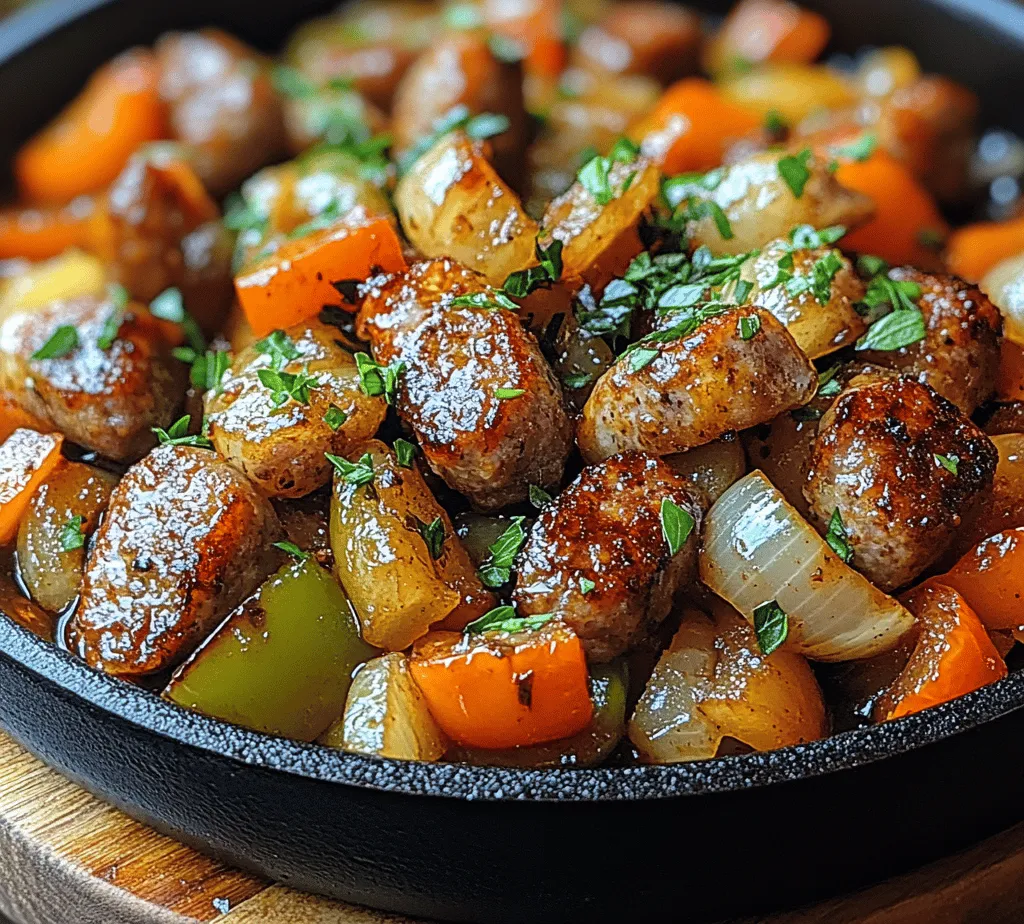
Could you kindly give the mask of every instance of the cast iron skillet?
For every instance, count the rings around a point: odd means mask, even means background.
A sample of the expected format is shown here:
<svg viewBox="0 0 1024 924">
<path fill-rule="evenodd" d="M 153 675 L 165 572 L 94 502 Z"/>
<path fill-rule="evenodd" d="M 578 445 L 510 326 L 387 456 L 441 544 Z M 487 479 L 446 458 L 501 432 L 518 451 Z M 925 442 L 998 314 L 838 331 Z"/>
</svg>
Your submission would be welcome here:
<svg viewBox="0 0 1024 924">
<path fill-rule="evenodd" d="M 533 772 L 382 761 L 269 738 L 180 710 L 139 689 L 94 672 L 0 616 L 0 725 L 46 762 L 134 816 L 226 861 L 295 887 L 406 914 L 473 922 L 705 920 L 790 907 L 907 869 L 1021 820 L 1020 769 L 1024 758 L 1024 674 L 1017 674 L 953 703 L 892 723 L 776 752 L 670 767 Z M 266 48 L 279 44 L 290 27 L 326 6 L 316 0 L 176 0 L 175 4 L 122 0 L 59 1 L 37 7 L 0 27 L 0 162 L 74 94 L 95 67 L 128 45 L 150 41 L 164 29 L 218 24 Z M 1024 132 L 1024 14 L 1007 0 L 825 0 L 815 3 L 834 23 L 842 48 L 894 42 L 914 48 L 926 68 L 949 74 L 982 94 L 986 120 Z"/>
</svg>

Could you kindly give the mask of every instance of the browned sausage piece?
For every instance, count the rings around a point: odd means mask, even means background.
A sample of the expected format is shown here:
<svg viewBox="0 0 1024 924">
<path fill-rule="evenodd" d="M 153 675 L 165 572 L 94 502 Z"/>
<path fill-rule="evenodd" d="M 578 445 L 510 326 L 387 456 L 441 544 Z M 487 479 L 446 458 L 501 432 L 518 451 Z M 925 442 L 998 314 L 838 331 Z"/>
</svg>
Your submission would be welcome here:
<svg viewBox="0 0 1024 924">
<path fill-rule="evenodd" d="M 435 123 L 457 106 L 464 106 L 470 114 L 494 113 L 506 115 L 510 122 L 509 130 L 491 139 L 494 166 L 512 186 L 517 186 L 524 167 L 524 152 L 528 136 L 528 122 L 523 100 L 521 67 L 496 60 L 484 36 L 471 33 L 454 33 L 441 38 L 422 54 L 403 76 L 395 94 L 393 116 L 394 153 L 400 157 L 413 149 L 416 143 L 433 135 Z"/>
<path fill-rule="evenodd" d="M 92 666 L 117 675 L 143 675 L 170 669 L 186 657 L 273 570 L 278 556 L 271 544 L 282 538 L 282 530 L 271 505 L 240 472 L 208 450 L 164 444 L 130 469 L 114 492 L 105 521 L 96 534 L 85 572 L 80 605 L 71 626 L 77 652 Z"/>
<path fill-rule="evenodd" d="M 375 359 L 381 364 L 405 363 L 395 407 L 417 434 L 428 463 L 451 487 L 466 495 L 478 509 L 488 511 L 526 500 L 531 484 L 550 488 L 560 481 L 571 445 L 571 428 L 562 403 L 561 390 L 533 335 L 524 329 L 516 313 L 493 304 L 494 293 L 480 275 L 446 259 L 415 264 L 404 274 L 372 280 L 359 319 L 360 335 L 371 342 Z M 455 298 L 470 295 L 482 297 L 494 307 L 452 304 Z"/>
<path fill-rule="evenodd" d="M 579 635 L 591 661 L 607 661 L 637 645 L 653 632 L 669 613 L 676 590 L 695 580 L 699 530 L 703 511 L 691 486 L 660 459 L 632 452 L 589 467 L 545 509 L 533 526 L 517 561 L 518 581 L 513 597 L 520 615 L 555 613 Z M 663 532 L 661 508 L 666 500 L 676 505 L 693 519 L 693 531 L 674 555 Z"/>
<path fill-rule="evenodd" d="M 211 193 L 218 196 L 225 194 L 262 167 L 280 158 L 284 151 L 284 125 L 281 103 L 272 85 L 267 62 L 252 49 L 233 37 L 216 29 L 207 29 L 199 32 L 169 33 L 156 42 L 156 51 L 161 70 L 160 90 L 170 107 L 171 128 L 175 139 L 190 147 L 197 172 Z"/>
<path fill-rule="evenodd" d="M 819 434 L 811 454 L 804 493 L 820 530 L 827 530 L 836 509 L 841 515 L 853 554 L 851 564 L 886 592 L 909 583 L 948 549 L 964 514 L 992 484 L 998 456 L 990 439 L 955 407 L 928 386 L 903 375 L 899 379 L 863 384 L 856 378 L 821 420 Z"/>
<path fill-rule="evenodd" d="M 105 349 L 99 342 L 116 307 L 109 297 L 86 296 L 72 301 L 56 302 L 44 308 L 10 317 L 0 329 L 0 388 L 22 408 L 64 433 L 68 439 L 117 461 L 133 461 L 156 442 L 151 428 L 169 426 L 184 396 L 189 368 L 172 357 L 165 324 L 157 321 L 140 305 L 129 305 L 114 341 Z M 64 326 L 75 328 L 78 346 L 63 355 L 38 360 L 32 358 Z"/>
<path fill-rule="evenodd" d="M 583 68 L 617 74 L 635 74 L 651 76 L 666 84 L 696 72 L 698 52 L 702 37 L 700 19 L 696 14 L 681 5 L 653 0 L 625 0 L 613 4 L 598 23 L 585 29 L 580 36 L 572 63 Z"/>
<path fill-rule="evenodd" d="M 817 385 L 817 372 L 781 322 L 763 308 L 737 308 L 703 321 L 693 332 L 670 341 L 650 344 L 657 354 L 642 366 L 644 343 L 622 357 L 596 384 L 585 406 L 576 439 L 585 459 L 591 463 L 631 449 L 661 455 L 684 451 L 710 442 L 730 431 L 739 431 L 767 421 L 812 399 Z"/>
<path fill-rule="evenodd" d="M 866 361 L 914 375 L 959 407 L 965 414 L 970 415 L 993 394 L 999 366 L 1002 323 L 1000 312 L 979 288 L 951 275 L 929 274 L 908 266 L 890 271 L 890 279 L 916 283 L 923 293 L 918 301 L 926 322 L 925 340 L 894 351 L 866 351 L 860 354 Z"/>
</svg>

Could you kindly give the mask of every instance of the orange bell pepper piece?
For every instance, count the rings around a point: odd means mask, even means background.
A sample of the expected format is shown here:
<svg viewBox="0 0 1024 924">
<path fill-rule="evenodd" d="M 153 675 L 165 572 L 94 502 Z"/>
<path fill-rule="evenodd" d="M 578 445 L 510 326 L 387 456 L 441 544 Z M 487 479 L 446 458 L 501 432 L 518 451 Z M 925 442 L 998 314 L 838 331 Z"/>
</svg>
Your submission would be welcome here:
<svg viewBox="0 0 1024 924">
<path fill-rule="evenodd" d="M 452 740 L 461 746 L 494 749 L 534 745 L 574 735 L 587 727 L 593 714 L 585 656 L 579 638 L 562 623 L 548 623 L 536 631 L 513 635 L 484 635 L 468 636 L 447 632 L 432 632 L 415 644 L 410 663 L 411 674 L 420 686 L 435 721 Z"/>
<path fill-rule="evenodd" d="M 827 45 L 831 32 L 828 21 L 820 14 L 806 10 L 787 0 L 742 0 L 732 10 L 720 29 L 708 44 L 704 63 L 709 72 L 718 74 L 766 62 L 807 64 L 815 61 Z"/>
<path fill-rule="evenodd" d="M 1004 260 L 1024 252 L 1024 217 L 998 222 L 982 222 L 966 225 L 954 231 L 949 238 L 946 251 L 946 261 L 949 271 L 971 282 L 979 282 L 989 270 Z"/>
<path fill-rule="evenodd" d="M 652 112 L 632 125 L 628 135 L 641 146 L 642 152 L 660 165 L 665 173 L 670 175 L 711 169 L 722 164 L 729 146 L 762 127 L 763 118 L 756 111 L 729 100 L 710 82 L 699 78 L 688 78 L 674 84 L 663 93 Z"/>
<path fill-rule="evenodd" d="M 400 242 L 391 223 L 386 218 L 361 218 L 357 220 L 343 220 L 286 243 L 265 259 L 253 265 L 235 277 L 236 293 L 254 334 L 261 338 L 276 329 L 284 329 L 316 315 L 326 306 L 345 306 L 342 297 L 332 283 L 344 280 L 364 280 L 377 273 L 403 271 L 406 266 Z"/>
<path fill-rule="evenodd" d="M 49 428 L 46 423 L 24 410 L 8 396 L 2 395 L 0 399 L 0 442 L 6 441 L 18 428 L 43 432 Z"/>
<path fill-rule="evenodd" d="M 34 492 L 49 475 L 60 461 L 63 438 L 61 434 L 44 434 L 28 429 L 16 429 L 0 446 L 0 545 L 8 545 L 15 539 L 22 519 Z"/>
<path fill-rule="evenodd" d="M 936 580 L 960 592 L 988 630 L 1015 629 L 1024 625 L 1024 526 L 996 534 L 981 542 L 972 550 L 963 556 L 951 570 Z"/>
<path fill-rule="evenodd" d="M 89 241 L 90 220 L 96 205 L 91 198 L 80 197 L 67 206 L 43 208 L 12 208 L 0 210 L 0 259 L 24 258 L 33 261 L 41 261 L 58 255 L 72 247 L 85 247 Z"/>
<path fill-rule="evenodd" d="M 843 241 L 843 249 L 876 255 L 894 265 L 910 264 L 924 268 L 938 268 L 938 255 L 925 244 L 929 235 L 945 236 L 948 227 L 933 198 L 907 167 L 883 150 L 877 149 L 863 161 L 841 159 L 835 175 L 841 185 L 869 196 L 875 201 L 876 213 L 871 221 L 847 234 Z"/>
<path fill-rule="evenodd" d="M 147 50 L 136 49 L 119 56 L 106 64 L 93 75 L 80 95 L 48 126 L 26 143 L 16 157 L 14 171 L 20 193 L 28 202 L 67 203 L 81 194 L 100 191 L 115 179 L 132 155 L 142 144 L 168 137 L 168 112 L 158 90 L 159 70 L 155 56 Z"/>
<path fill-rule="evenodd" d="M 1001 342 L 1001 360 L 996 382 L 996 400 L 1000 402 L 1011 402 L 1024 401 L 1024 349 L 1019 345 L 1005 338 Z"/>
<path fill-rule="evenodd" d="M 887 719 L 896 719 L 954 699 L 1005 677 L 1008 669 L 978 617 L 961 594 L 952 588 L 935 582 L 929 582 L 905 594 L 901 601 L 917 618 L 921 634 L 906 667 L 887 697 L 890 701 Z"/>
</svg>

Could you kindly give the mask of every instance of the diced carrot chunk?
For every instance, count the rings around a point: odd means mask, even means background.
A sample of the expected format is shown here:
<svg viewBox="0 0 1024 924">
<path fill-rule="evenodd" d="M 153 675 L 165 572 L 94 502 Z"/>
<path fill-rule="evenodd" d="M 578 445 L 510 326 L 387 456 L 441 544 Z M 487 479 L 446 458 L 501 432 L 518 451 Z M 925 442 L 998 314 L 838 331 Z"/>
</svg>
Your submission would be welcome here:
<svg viewBox="0 0 1024 924">
<path fill-rule="evenodd" d="M 947 244 L 946 261 L 949 271 L 971 282 L 978 282 L 991 269 L 1005 259 L 1024 253 L 1024 217 L 1000 222 L 983 222 L 962 226 L 951 233 Z"/>
<path fill-rule="evenodd" d="M 60 461 L 63 438 L 60 434 L 44 434 L 28 429 L 16 429 L 0 446 L 0 545 L 7 545 L 13 541 L 32 496 L 41 483 L 46 479 Z"/>
<path fill-rule="evenodd" d="M 1024 626 L 1024 527 L 1001 532 L 983 541 L 967 554 L 947 573 L 939 578 L 942 584 L 952 587 L 961 594 L 989 630 L 1012 629 Z"/>
</svg>

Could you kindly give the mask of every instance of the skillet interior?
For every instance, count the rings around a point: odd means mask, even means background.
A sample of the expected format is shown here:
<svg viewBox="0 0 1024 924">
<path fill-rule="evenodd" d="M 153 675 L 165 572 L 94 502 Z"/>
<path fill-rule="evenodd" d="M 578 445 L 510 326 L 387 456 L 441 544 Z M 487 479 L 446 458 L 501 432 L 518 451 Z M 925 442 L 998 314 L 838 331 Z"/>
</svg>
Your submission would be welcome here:
<svg viewBox="0 0 1024 924">
<path fill-rule="evenodd" d="M 407 913 L 471 920 L 627 920 L 642 906 L 649 917 L 675 916 L 684 909 L 691 919 L 779 907 L 896 871 L 1017 820 L 1017 772 L 1024 745 L 1024 676 L 1017 675 L 939 708 L 896 722 L 781 751 L 672 767 L 545 772 L 386 762 L 268 738 L 179 710 L 138 689 L 93 672 L 3 619 L 0 623 L 0 723 L 51 764 L 134 815 L 232 862 L 298 886 Z M 0 28 L 0 108 L 7 122 L 0 155 L 6 163 L 17 144 L 74 94 L 92 68 L 131 43 L 150 40 L 166 28 L 217 23 L 264 47 L 274 47 L 293 24 L 329 5 L 317 0 L 294 0 L 288 5 L 230 0 L 151 5 L 127 0 L 45 3 Z M 836 0 L 808 4 L 827 13 L 847 48 L 898 41 L 916 49 L 927 68 L 947 73 L 981 92 L 987 121 L 1024 131 L 1024 11 L 1003 0 Z"/>
</svg>

